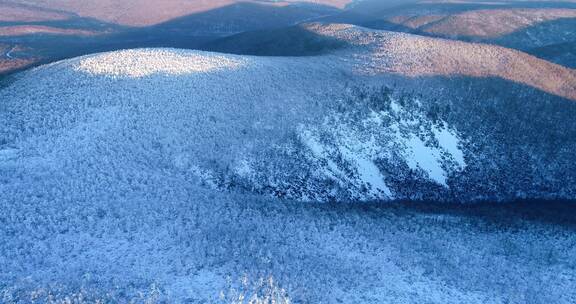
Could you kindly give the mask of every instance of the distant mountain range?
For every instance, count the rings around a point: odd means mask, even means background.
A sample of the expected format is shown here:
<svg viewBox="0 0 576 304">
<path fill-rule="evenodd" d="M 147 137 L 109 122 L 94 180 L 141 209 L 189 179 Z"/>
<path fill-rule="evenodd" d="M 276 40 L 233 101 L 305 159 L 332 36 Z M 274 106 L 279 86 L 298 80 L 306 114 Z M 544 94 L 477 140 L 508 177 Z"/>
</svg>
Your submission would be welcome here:
<svg viewBox="0 0 576 304">
<path fill-rule="evenodd" d="M 208 41 L 244 31 L 283 27 L 337 13 L 344 7 L 345 1 L 284 1 L 240 1 L 234 0 L 212 1 L 186 1 L 180 0 L 158 1 L 139 0 L 123 1 L 20 1 L 0 1 L 0 42 L 10 48 L 16 47 L 20 50 L 13 53 L 13 57 L 0 56 L 0 74 L 7 73 L 34 64 L 45 63 L 95 52 L 138 47 L 169 47 L 196 48 Z"/>
<path fill-rule="evenodd" d="M 466 1 L 455 2 L 433 1 L 377 1 L 373 0 L 355 1 L 342 0 L 310 1 L 186 1 L 180 0 L 158 1 L 139 0 L 123 1 L 75 1 L 11 0 L 0 2 L 0 44 L 9 49 L 16 48 L 11 57 L 4 55 L 0 57 L 0 74 L 20 70 L 26 67 L 92 53 L 130 48 L 153 47 L 170 47 L 200 49 L 212 49 L 216 41 L 233 35 L 263 30 L 265 32 L 307 22 L 342 23 L 359 25 L 364 27 L 412 33 L 428 36 L 494 44 L 517 49 L 556 63 L 573 68 L 576 56 L 574 30 L 576 13 L 576 3 L 569 1 L 540 2 L 526 1 L 505 1 L 501 3 Z M 241 45 L 237 49 L 225 48 L 234 53 L 240 53 L 243 48 L 255 46 Z M 257 33 L 249 33 L 256 39 Z"/>
</svg>

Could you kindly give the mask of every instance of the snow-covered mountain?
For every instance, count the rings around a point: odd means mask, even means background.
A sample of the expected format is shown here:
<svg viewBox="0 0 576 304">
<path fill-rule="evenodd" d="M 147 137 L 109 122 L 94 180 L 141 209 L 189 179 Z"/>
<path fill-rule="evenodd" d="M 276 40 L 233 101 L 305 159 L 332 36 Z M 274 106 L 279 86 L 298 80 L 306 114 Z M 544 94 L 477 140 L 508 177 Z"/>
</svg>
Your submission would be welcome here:
<svg viewBox="0 0 576 304">
<path fill-rule="evenodd" d="M 568 232 L 551 244 L 538 225 L 506 245 L 505 257 L 485 253 L 500 247 L 499 236 L 471 231 L 447 235 L 438 227 L 450 222 L 453 228 L 471 223 L 456 217 L 412 217 L 419 228 L 432 224 L 424 239 L 410 233 L 402 218 L 380 219 L 359 218 L 353 211 L 337 210 L 338 216 L 299 206 L 329 202 L 345 205 L 406 199 L 452 201 L 576 198 L 576 137 L 575 71 L 505 48 L 371 30 L 345 25 L 313 25 L 308 26 L 315 34 L 344 42 L 342 47 L 315 57 L 257 57 L 171 49 L 138 49 L 91 55 L 51 64 L 18 74 L 0 90 L 0 287 L 4 302 L 25 302 L 29 299 L 76 299 L 115 301 L 158 299 L 183 302 L 210 299 L 232 300 L 242 297 L 273 297 L 311 303 L 381 303 L 392 298 L 399 302 L 472 303 L 523 301 L 535 282 L 522 279 L 536 271 L 535 278 L 555 277 L 554 281 L 536 282 L 547 293 L 534 293 L 537 302 L 574 299 L 573 247 L 550 259 L 560 261 L 556 269 L 506 257 L 508 253 L 535 240 L 546 244 L 533 249 L 574 244 Z M 447 252 L 463 258 L 440 273 L 424 261 L 407 259 L 415 245 L 433 261 L 443 260 L 434 246 L 450 247 Z M 479 277 L 490 275 L 500 286 L 478 286 Z M 483 270 L 493 263 L 510 265 L 493 272 Z M 463 275 L 470 267 L 480 267 L 474 275 Z"/>
<path fill-rule="evenodd" d="M 86 165 L 97 174 L 107 172 L 123 172 L 135 185 L 147 181 L 142 166 L 169 171 L 211 187 L 225 190 L 253 192 L 308 201 L 390 199 L 395 197 L 377 163 L 384 160 L 398 162 L 421 174 L 424 180 L 446 187 L 450 172 L 460 170 L 466 165 L 457 131 L 440 122 L 434 124 L 418 113 L 410 112 L 393 99 L 385 100 L 376 108 L 372 108 L 345 84 L 352 79 L 349 68 L 340 68 L 334 59 L 318 60 L 313 65 L 309 60 L 245 57 L 176 50 L 157 50 L 150 49 L 103 54 L 81 58 L 34 70 L 1 94 L 8 112 L 5 131 L 4 166 L 11 175 L 17 171 L 25 180 L 9 182 L 18 189 L 40 169 L 30 163 L 46 164 L 41 171 L 77 172 L 76 180 L 91 180 L 94 176 L 87 176 Z M 59 84 L 76 83 L 72 86 L 52 85 L 54 70 L 58 70 Z M 27 114 L 21 115 L 19 109 L 26 109 Z"/>
<path fill-rule="evenodd" d="M 573 198 L 574 184 L 559 183 L 557 178 L 572 178 L 565 167 L 552 168 L 558 158 L 566 156 L 575 140 L 565 140 L 561 148 L 550 155 L 547 142 L 534 142 L 539 137 L 529 137 L 527 142 L 518 144 L 518 149 L 532 149 L 527 163 L 535 167 L 529 176 L 493 176 L 488 169 L 496 160 L 484 160 L 490 154 L 479 145 L 510 149 L 490 135 L 508 131 L 497 125 L 486 129 L 487 134 L 477 134 L 468 128 L 478 129 L 485 126 L 461 126 L 465 109 L 475 102 L 465 105 L 415 95 L 399 94 L 385 88 L 391 75 L 407 77 L 492 77 L 529 86 L 522 94 L 536 94 L 524 100 L 526 108 L 549 106 L 541 111 L 556 111 L 556 107 L 564 107 L 562 114 L 568 116 L 576 109 L 573 102 L 559 97 L 537 98 L 542 90 L 568 98 L 575 98 L 576 78 L 574 71 L 514 51 L 492 46 L 462 43 L 389 32 L 376 32 L 345 25 L 317 26 L 313 27 L 319 34 L 344 39 L 351 47 L 320 57 L 285 58 L 275 57 L 251 57 L 169 49 L 130 50 L 78 58 L 42 67 L 24 74 L 10 86 L 2 90 L 4 124 L 2 152 L 4 171 L 23 180 L 11 178 L 5 188 L 17 190 L 30 183 L 31 189 L 39 172 L 65 172 L 78 181 L 120 172 L 136 187 L 147 180 L 144 172 L 167 171 L 216 189 L 254 193 L 305 201 L 353 201 L 405 199 L 464 200 L 488 199 L 510 200 L 527 196 L 534 198 Z M 435 98 L 451 98 L 448 87 L 431 88 Z M 523 109 L 507 109 L 505 104 L 493 106 L 507 116 L 520 115 Z M 562 132 L 575 132 L 574 124 L 567 122 Z M 471 190 L 467 184 L 470 179 L 480 190 Z M 530 122 L 518 117 L 518 128 Z M 512 164 L 514 156 L 503 156 L 502 160 Z M 507 190 L 497 188 L 496 181 L 506 185 Z M 466 165 L 474 161 L 474 172 Z M 503 96 L 493 95 L 500 103 Z"/>
<path fill-rule="evenodd" d="M 527 52 L 536 56 L 574 69 L 574 58 L 576 53 L 574 48 L 576 20 L 576 2 L 567 0 L 553 1 L 517 1 L 513 0 L 493 1 L 479 1 L 469 0 L 455 1 L 433 0 L 388 0 L 384 1 L 366 0 L 340 14 L 326 17 L 322 21 L 334 23 L 351 23 L 371 28 L 413 33 L 426 36 L 443 37 L 458 40 L 495 44 Z"/>
<path fill-rule="evenodd" d="M 289 0 L 281 1 L 259 0 L 213 0 L 209 1 L 203 0 L 166 0 L 161 2 L 149 0 L 135 0 L 117 1 L 113 0 L 85 1 L 81 2 L 65 0 L 11 0 L 0 4 L 8 11 L 0 16 L 0 20 L 4 18 L 11 18 L 17 21 L 42 21 L 75 17 L 82 17 L 125 26 L 139 27 L 155 25 L 186 16 L 213 11 L 227 7 L 232 7 L 239 4 L 252 4 L 282 7 L 303 5 L 304 6 L 321 6 L 337 8 L 344 8 L 353 1 L 349 0 Z M 15 16 L 23 16 L 25 20 L 20 20 Z"/>
<path fill-rule="evenodd" d="M 166 0 L 162 1 L 148 0 L 96 0 L 80 1 L 58 0 L 12 0 L 0 2 L 0 74 L 10 74 L 30 67 L 93 53 L 133 48 L 166 47 L 194 49 L 210 41 L 241 32 L 284 27 L 342 12 L 349 0 L 288 1 L 248 0 Z"/>
</svg>

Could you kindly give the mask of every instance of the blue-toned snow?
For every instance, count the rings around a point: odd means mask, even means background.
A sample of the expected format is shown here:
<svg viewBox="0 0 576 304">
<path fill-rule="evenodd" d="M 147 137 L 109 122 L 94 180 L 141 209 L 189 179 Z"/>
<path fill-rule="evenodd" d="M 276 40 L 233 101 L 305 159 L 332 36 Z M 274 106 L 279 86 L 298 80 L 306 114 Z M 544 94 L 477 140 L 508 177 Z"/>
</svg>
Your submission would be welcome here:
<svg viewBox="0 0 576 304">
<path fill-rule="evenodd" d="M 343 208 L 321 209 L 303 201 L 324 202 L 336 195 L 361 201 L 396 197 L 376 161 L 395 153 L 414 170 L 419 170 L 430 180 L 444 186 L 451 173 L 466 166 L 457 131 L 445 125 L 425 134 L 413 128 L 414 121 L 398 119 L 408 110 L 394 104 L 393 112 L 339 113 L 330 106 L 346 92 L 346 82 L 354 80 L 353 70 L 335 59 L 256 58 L 189 51 L 147 49 L 101 54 L 61 62 L 27 72 L 0 93 L 0 303 L 54 302 L 58 303 L 133 302 L 211 303 L 325 303 L 567 303 L 576 299 L 574 235 L 559 227 L 534 224 L 512 231 L 489 231 L 470 224 L 473 220 L 452 216 L 437 218 L 414 213 L 399 214 Z M 392 119 L 393 127 L 383 125 Z"/>
</svg>

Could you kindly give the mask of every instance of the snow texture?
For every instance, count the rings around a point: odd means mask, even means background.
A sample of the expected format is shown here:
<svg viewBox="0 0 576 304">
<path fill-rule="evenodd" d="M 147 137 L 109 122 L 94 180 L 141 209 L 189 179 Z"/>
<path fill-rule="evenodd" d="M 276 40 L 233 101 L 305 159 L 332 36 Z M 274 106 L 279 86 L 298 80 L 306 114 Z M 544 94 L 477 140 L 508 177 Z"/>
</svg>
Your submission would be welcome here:
<svg viewBox="0 0 576 304">
<path fill-rule="evenodd" d="M 561 228 L 536 225 L 509 232 L 489 232 L 475 227 L 475 220 L 456 217 L 434 218 L 410 213 L 361 212 L 335 204 L 331 210 L 301 202 L 368 201 L 404 198 L 406 185 L 395 183 L 396 175 L 413 173 L 422 183 L 448 189 L 452 178 L 466 168 L 466 141 L 445 121 L 431 121 L 427 116 L 392 100 L 390 107 L 378 108 L 349 92 L 357 77 L 353 68 L 330 56 L 314 58 L 258 58 L 169 49 L 144 49 L 94 55 L 65 61 L 25 72 L 14 83 L 0 91 L 0 301 L 7 303 L 50 302 L 196 302 L 309 303 L 481 303 L 526 302 L 549 303 L 550 299 L 566 303 L 574 300 L 574 236 Z M 549 254 L 550 264 L 542 265 L 540 257 Z"/>
</svg>

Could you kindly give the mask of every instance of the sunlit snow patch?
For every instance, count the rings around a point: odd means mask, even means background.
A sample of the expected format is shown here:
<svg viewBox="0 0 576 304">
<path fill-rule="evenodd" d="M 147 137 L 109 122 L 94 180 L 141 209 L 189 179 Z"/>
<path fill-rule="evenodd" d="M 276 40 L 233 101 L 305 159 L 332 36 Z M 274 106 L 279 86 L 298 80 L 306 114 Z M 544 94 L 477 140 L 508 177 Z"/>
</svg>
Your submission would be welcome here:
<svg viewBox="0 0 576 304">
<path fill-rule="evenodd" d="M 105 53 L 83 58 L 76 64 L 75 70 L 91 74 L 121 77 L 139 78 L 155 74 L 160 74 L 181 75 L 195 73 L 202 73 L 221 70 L 232 70 L 237 69 L 245 65 L 247 60 L 224 55 L 219 55 L 211 53 L 201 52 L 182 51 L 174 49 L 141 49 L 137 50 L 125 50 L 112 53 Z"/>
</svg>

